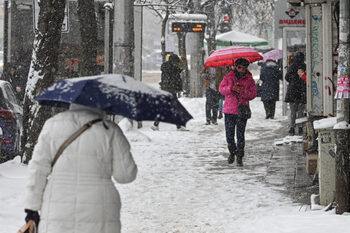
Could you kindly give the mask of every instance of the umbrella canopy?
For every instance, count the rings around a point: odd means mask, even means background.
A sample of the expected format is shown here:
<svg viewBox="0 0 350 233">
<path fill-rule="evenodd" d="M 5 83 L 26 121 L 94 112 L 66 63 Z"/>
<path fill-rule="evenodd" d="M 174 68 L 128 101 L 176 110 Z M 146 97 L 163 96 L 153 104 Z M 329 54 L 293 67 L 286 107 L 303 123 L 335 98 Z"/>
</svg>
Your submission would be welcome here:
<svg viewBox="0 0 350 233">
<path fill-rule="evenodd" d="M 230 46 L 215 51 L 209 56 L 204 65 L 206 67 L 211 67 L 228 66 L 232 66 L 237 59 L 240 58 L 245 58 L 251 63 L 255 61 L 262 60 L 263 58 L 257 51 L 252 48 L 248 47 L 240 46 Z"/>
<path fill-rule="evenodd" d="M 109 75 L 102 75 L 60 80 L 56 82 L 51 86 L 35 97 L 39 104 L 44 105 L 63 107 L 68 107 L 72 103 L 78 104 L 104 110 L 107 114 L 120 115 L 138 121 L 148 120 L 153 121 L 159 121 L 171 123 L 179 125 L 185 125 L 188 120 L 192 119 L 192 117 L 176 98 L 170 93 L 156 89 L 127 76 L 115 74 Z"/>
<path fill-rule="evenodd" d="M 255 47 L 262 46 L 267 46 L 268 44 L 267 40 L 245 33 L 235 30 L 233 30 L 228 32 L 216 35 L 216 40 L 217 46 L 228 46 L 232 45 L 247 46 Z"/>
<path fill-rule="evenodd" d="M 281 59 L 283 55 L 283 51 L 281 50 L 272 50 L 268 52 L 267 52 L 262 55 L 263 57 L 263 61 L 265 62 L 270 59 L 272 60 L 276 60 Z"/>
</svg>

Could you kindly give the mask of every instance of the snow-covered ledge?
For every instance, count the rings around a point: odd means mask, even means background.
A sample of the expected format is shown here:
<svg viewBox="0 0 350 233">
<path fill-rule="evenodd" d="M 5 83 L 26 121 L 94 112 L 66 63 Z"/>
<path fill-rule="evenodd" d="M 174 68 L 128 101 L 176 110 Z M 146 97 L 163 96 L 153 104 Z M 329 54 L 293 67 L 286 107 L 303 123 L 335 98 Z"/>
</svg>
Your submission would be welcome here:
<svg viewBox="0 0 350 233">
<path fill-rule="evenodd" d="M 338 122 L 336 125 L 335 124 L 333 128 L 336 129 L 350 129 L 350 124 L 349 124 L 345 121 L 340 121 L 342 122 Z"/>
<path fill-rule="evenodd" d="M 337 118 L 335 117 L 328 117 L 330 118 L 326 118 L 318 120 L 313 122 L 314 128 L 316 130 L 320 129 L 333 128 L 337 123 Z"/>
<path fill-rule="evenodd" d="M 350 129 L 350 124 L 349 124 L 345 121 L 337 122 L 337 118 L 335 117 L 328 117 L 330 118 L 326 118 L 319 120 L 313 122 L 314 128 L 316 130 L 329 128 L 338 129 Z"/>
</svg>

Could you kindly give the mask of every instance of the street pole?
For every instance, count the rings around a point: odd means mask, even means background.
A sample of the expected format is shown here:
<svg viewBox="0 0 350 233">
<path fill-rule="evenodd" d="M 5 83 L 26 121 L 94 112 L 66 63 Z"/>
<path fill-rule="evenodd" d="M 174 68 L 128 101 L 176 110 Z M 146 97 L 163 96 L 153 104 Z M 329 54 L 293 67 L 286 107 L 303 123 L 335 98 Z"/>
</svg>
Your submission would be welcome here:
<svg viewBox="0 0 350 233">
<path fill-rule="evenodd" d="M 3 49 L 3 53 L 4 69 L 7 69 L 8 57 L 8 37 L 9 29 L 8 31 L 9 13 L 9 9 L 8 8 L 9 2 L 10 1 L 6 0 L 4 2 L 4 34 Z"/>
<path fill-rule="evenodd" d="M 124 74 L 134 78 L 134 27 L 133 22 L 134 14 L 133 1 L 127 0 L 115 0 L 114 9 L 114 23 L 113 52 L 113 73 Z"/>
<path fill-rule="evenodd" d="M 142 35 L 143 31 L 143 6 L 134 6 L 134 31 L 135 51 L 134 68 L 134 72 L 135 72 L 134 76 L 136 80 L 142 81 L 142 45 L 143 39 Z"/>
<path fill-rule="evenodd" d="M 135 56 L 134 63 L 134 78 L 139 81 L 141 82 L 142 80 L 142 57 L 143 31 L 143 6 L 135 6 L 134 4 L 134 24 L 135 28 L 134 33 Z M 137 124 L 137 128 L 142 128 L 142 123 L 140 120 Z"/>
<path fill-rule="evenodd" d="M 190 39 L 190 50 L 191 58 L 190 62 L 191 66 L 190 73 L 190 97 L 201 97 L 203 93 L 202 82 L 200 76 L 200 72 L 203 65 L 203 37 L 202 33 L 189 33 Z M 197 12 L 200 10 L 200 0 L 196 0 L 195 2 L 194 0 L 194 7 Z"/>
<path fill-rule="evenodd" d="M 110 58 L 110 12 L 112 9 L 110 4 L 107 4 L 103 7 L 105 7 L 105 19 L 104 42 L 104 72 L 105 74 L 109 74 L 110 72 L 110 62 L 109 64 Z"/>
<path fill-rule="evenodd" d="M 350 148 L 349 144 L 350 138 L 349 116 L 350 82 L 350 35 L 349 31 L 350 25 L 350 17 L 349 13 L 350 9 L 350 0 L 340 0 L 339 28 L 339 35 L 338 78 L 336 98 L 338 98 L 337 103 L 337 124 L 342 126 L 335 130 L 336 150 L 335 163 L 336 161 L 336 182 L 335 189 L 336 213 L 339 214 L 350 211 L 350 160 L 349 156 Z"/>
</svg>

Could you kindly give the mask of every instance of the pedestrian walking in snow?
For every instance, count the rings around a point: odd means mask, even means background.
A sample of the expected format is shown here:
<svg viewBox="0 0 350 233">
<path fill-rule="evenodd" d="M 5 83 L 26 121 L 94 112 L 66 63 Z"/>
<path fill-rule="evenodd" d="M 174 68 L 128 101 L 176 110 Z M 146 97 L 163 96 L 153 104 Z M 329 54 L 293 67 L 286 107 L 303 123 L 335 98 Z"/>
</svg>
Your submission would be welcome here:
<svg viewBox="0 0 350 233">
<path fill-rule="evenodd" d="M 279 69 L 277 63 L 273 60 L 267 60 L 265 64 L 261 67 L 260 76 L 260 80 L 262 81 L 261 92 L 261 100 L 263 103 L 266 114 L 265 120 L 266 119 L 274 119 L 275 111 L 276 107 L 276 103 L 279 99 L 279 81 L 282 80 L 282 73 Z"/>
<path fill-rule="evenodd" d="M 130 183 L 136 178 L 137 168 L 132 156 L 129 143 L 118 125 L 105 119 L 105 113 L 98 109 L 72 104 L 70 109 L 54 116 L 46 121 L 40 134 L 28 167 L 29 179 L 26 190 L 25 209 L 27 222 L 31 220 L 39 224 L 38 233 L 86 232 L 97 233 L 95 232 L 114 233 L 121 231 L 120 215 L 121 203 L 120 197 L 111 178 L 115 179 L 119 183 Z M 67 146 L 63 151 L 57 162 L 53 164 L 54 158 L 61 145 L 76 131 L 89 121 L 90 127 Z"/>
<path fill-rule="evenodd" d="M 182 80 L 180 76 L 181 71 L 183 70 L 179 67 L 180 63 L 180 58 L 175 54 L 171 54 L 168 61 L 164 62 L 161 66 L 161 73 L 162 71 L 161 77 L 160 88 L 165 91 L 167 91 L 173 94 L 173 96 L 177 98 L 177 94 L 183 90 Z M 152 127 L 150 128 L 153 130 L 159 130 L 159 121 L 155 121 Z M 185 131 L 186 129 L 185 127 L 178 125 L 177 124 L 177 129 L 181 131 Z"/>
<path fill-rule="evenodd" d="M 203 68 L 200 75 L 201 77 L 204 81 L 206 100 L 205 110 L 206 112 L 206 125 L 210 125 L 211 123 L 215 125 L 217 125 L 218 112 L 219 105 L 219 101 L 222 97 L 219 91 L 219 86 L 225 74 L 225 67 L 209 67 L 207 68 L 203 67 Z M 215 51 L 211 51 L 210 54 L 211 54 Z"/>
<path fill-rule="evenodd" d="M 251 74 L 246 68 L 250 65 L 249 61 L 243 58 L 241 58 L 236 60 L 233 70 L 226 75 L 220 85 L 219 90 L 225 97 L 223 112 L 225 116 L 225 123 L 226 137 L 229 153 L 228 163 L 232 164 L 237 156 L 237 166 L 243 166 L 243 162 L 245 143 L 245 130 L 247 121 L 250 116 L 243 116 L 246 114 L 239 114 L 244 112 L 239 112 L 239 108 L 242 110 L 247 109 L 239 107 L 240 105 L 245 106 L 249 106 L 249 101 L 254 99 L 257 94 L 255 82 Z M 235 141 L 235 132 L 237 132 L 237 144 Z"/>
<path fill-rule="evenodd" d="M 296 52 L 291 60 L 291 64 L 288 68 L 287 72 L 284 79 L 288 82 L 287 90 L 285 98 L 285 102 L 289 103 L 290 109 L 290 125 L 289 134 L 294 136 L 295 132 L 295 128 L 296 124 L 295 123 L 296 118 L 302 117 L 306 102 L 306 85 L 304 81 L 298 74 L 298 69 L 306 70 L 306 65 L 304 62 L 304 54 L 301 52 Z M 303 133 L 302 132 L 302 128 L 300 126 L 299 130 L 299 134 Z"/>
</svg>

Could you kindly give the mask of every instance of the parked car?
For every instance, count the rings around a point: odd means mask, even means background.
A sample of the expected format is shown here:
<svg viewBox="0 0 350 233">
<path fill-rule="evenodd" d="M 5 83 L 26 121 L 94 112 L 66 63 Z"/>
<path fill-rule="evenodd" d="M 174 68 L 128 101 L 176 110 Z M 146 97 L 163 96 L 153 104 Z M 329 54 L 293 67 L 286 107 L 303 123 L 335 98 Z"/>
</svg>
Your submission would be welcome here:
<svg viewBox="0 0 350 233">
<path fill-rule="evenodd" d="M 1 141 L 0 161 L 5 161 L 13 158 L 20 153 L 20 139 L 22 128 L 23 110 L 19 103 L 9 82 L 0 79 L 0 127 L 2 131 L 3 135 Z"/>
</svg>

